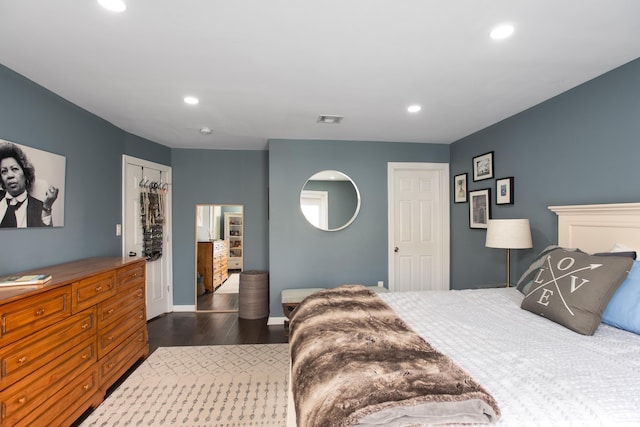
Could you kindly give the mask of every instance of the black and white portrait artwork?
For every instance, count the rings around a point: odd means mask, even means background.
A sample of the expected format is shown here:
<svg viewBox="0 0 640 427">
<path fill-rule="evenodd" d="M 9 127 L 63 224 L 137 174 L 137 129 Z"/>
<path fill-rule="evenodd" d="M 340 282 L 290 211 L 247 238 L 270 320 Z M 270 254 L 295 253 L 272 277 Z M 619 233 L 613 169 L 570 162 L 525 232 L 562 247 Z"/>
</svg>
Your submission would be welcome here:
<svg viewBox="0 0 640 427">
<path fill-rule="evenodd" d="M 66 157 L 5 140 L 0 139 L 0 228 L 64 227 L 64 206 Z"/>
</svg>

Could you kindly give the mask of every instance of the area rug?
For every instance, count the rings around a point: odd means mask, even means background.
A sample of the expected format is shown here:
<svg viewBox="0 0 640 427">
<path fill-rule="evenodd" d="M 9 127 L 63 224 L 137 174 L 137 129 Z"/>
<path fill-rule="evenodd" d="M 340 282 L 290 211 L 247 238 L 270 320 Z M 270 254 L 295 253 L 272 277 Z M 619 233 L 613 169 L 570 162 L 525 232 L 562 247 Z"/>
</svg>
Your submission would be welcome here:
<svg viewBox="0 0 640 427">
<path fill-rule="evenodd" d="M 230 275 L 227 280 L 214 292 L 218 294 L 235 293 L 239 293 L 239 273 L 235 273 Z"/>
<path fill-rule="evenodd" d="M 223 427 L 282 426 L 286 425 L 286 417 L 289 363 L 288 358 L 288 344 L 257 344 L 252 345 L 195 346 L 191 347 L 162 347 L 153 352 L 108 398 L 85 419 L 81 426 L 161 426 L 165 425 L 190 427 L 219 426 Z"/>
</svg>

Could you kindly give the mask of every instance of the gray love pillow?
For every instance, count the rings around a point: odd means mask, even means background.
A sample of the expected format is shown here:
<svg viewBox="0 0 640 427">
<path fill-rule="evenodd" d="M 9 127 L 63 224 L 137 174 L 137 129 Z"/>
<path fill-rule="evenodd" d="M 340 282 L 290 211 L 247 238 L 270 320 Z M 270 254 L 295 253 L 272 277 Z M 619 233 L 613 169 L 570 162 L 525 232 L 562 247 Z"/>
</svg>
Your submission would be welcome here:
<svg viewBox="0 0 640 427">
<path fill-rule="evenodd" d="M 534 279 L 528 293 L 521 304 L 521 308 L 547 318 L 581 334 L 592 336 L 601 321 L 603 312 L 614 293 L 627 276 L 633 262 L 632 258 L 612 256 L 594 256 L 579 252 L 571 252 L 563 250 L 554 250 L 545 260 Z"/>
</svg>

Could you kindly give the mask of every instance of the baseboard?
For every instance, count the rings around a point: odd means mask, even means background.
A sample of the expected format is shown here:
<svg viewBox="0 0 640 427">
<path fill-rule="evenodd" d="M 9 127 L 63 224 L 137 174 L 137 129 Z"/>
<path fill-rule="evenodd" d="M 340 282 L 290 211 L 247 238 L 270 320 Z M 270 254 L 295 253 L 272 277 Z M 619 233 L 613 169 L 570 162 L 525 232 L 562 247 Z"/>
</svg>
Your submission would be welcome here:
<svg viewBox="0 0 640 427">
<path fill-rule="evenodd" d="M 284 324 L 287 319 L 286 317 L 269 317 L 268 320 L 267 325 L 284 325 Z"/>
<path fill-rule="evenodd" d="M 195 312 L 196 310 L 196 306 L 194 305 L 173 305 L 173 312 Z"/>
<path fill-rule="evenodd" d="M 196 306 L 194 305 L 173 305 L 173 312 L 196 312 Z M 286 317 L 269 317 L 266 325 L 283 325 L 287 319 Z"/>
</svg>

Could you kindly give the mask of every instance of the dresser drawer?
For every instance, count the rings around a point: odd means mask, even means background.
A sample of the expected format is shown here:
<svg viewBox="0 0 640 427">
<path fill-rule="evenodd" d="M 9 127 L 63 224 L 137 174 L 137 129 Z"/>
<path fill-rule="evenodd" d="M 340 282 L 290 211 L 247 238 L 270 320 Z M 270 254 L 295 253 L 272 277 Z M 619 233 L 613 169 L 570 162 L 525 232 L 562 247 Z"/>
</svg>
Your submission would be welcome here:
<svg viewBox="0 0 640 427">
<path fill-rule="evenodd" d="M 23 418 L 14 424 L 8 424 L 16 427 L 27 426 L 58 426 L 71 425 L 77 418 L 79 413 L 80 415 L 90 407 L 95 407 L 102 401 L 102 394 L 99 386 L 97 368 L 95 364 L 73 379 L 62 388 L 52 395 L 50 399 L 30 412 Z M 70 414 L 76 415 L 70 418 Z"/>
<path fill-rule="evenodd" d="M 145 296 L 144 292 L 145 284 L 143 283 L 125 290 L 120 290 L 117 295 L 103 302 L 98 305 L 98 320 L 100 328 L 102 328 L 114 321 L 123 316 L 130 316 L 132 311 L 134 311 L 139 306 L 144 307 L 145 301 Z"/>
<path fill-rule="evenodd" d="M 218 261 L 214 264 L 214 272 L 222 272 L 226 270 L 227 270 L 227 262 L 226 258 L 222 259 L 224 260 Z"/>
<path fill-rule="evenodd" d="M 49 327 L 33 334 L 24 339 L 1 348 L 0 353 L 0 390 L 4 389 L 11 384 L 26 376 L 60 356 L 76 350 L 77 346 L 90 338 L 95 345 L 96 327 L 96 318 L 95 309 L 90 309 L 72 316 Z"/>
<path fill-rule="evenodd" d="M 63 286 L 43 293 L 23 298 L 23 299 L 0 306 L 0 316 L 1 320 L 0 333 L 0 346 L 4 346 L 21 338 L 30 335 L 36 331 L 51 325 L 71 315 L 71 290 L 70 286 Z"/>
<path fill-rule="evenodd" d="M 94 365 L 75 379 L 54 395 L 51 400 L 52 404 L 46 408 L 42 408 L 42 412 L 37 416 L 32 418 L 35 422 L 30 421 L 29 426 L 39 425 L 42 419 L 48 420 L 48 426 L 53 427 L 77 425 L 73 423 L 88 409 L 97 407 L 102 401 L 104 396 L 100 388 L 100 384 L 98 381 L 98 371 L 96 366 Z"/>
<path fill-rule="evenodd" d="M 77 425 L 73 423 L 90 407 L 96 408 L 102 401 L 104 396 L 100 388 L 99 377 L 96 364 L 89 369 L 58 392 L 50 401 L 52 403 L 43 413 L 40 417 L 32 418 L 36 421 L 29 426 L 38 425 L 42 416 L 47 416 L 50 421 L 49 426 Z"/>
<path fill-rule="evenodd" d="M 98 355 L 100 359 L 121 343 L 134 331 L 141 328 L 146 327 L 145 316 L 145 307 L 143 306 L 135 310 L 130 312 L 128 316 L 117 322 L 106 328 L 100 328 L 98 335 Z"/>
<path fill-rule="evenodd" d="M 229 260 L 228 263 L 228 268 L 231 269 L 242 269 L 242 262 L 239 260 Z"/>
<path fill-rule="evenodd" d="M 114 271 L 99 274 L 79 281 L 72 284 L 73 308 L 73 313 L 78 312 L 107 299 L 116 294 L 116 277 Z"/>
<path fill-rule="evenodd" d="M 71 352 L 60 356 L 41 368 L 0 392 L 0 416 L 2 425 L 13 425 L 18 421 L 35 412 L 41 412 L 43 405 L 52 404 L 49 400 L 57 391 L 73 381 L 76 376 L 92 366 L 97 360 L 95 345 L 95 340 L 91 338 L 86 340 Z"/>
<path fill-rule="evenodd" d="M 147 343 L 146 326 L 132 334 L 113 351 L 99 361 L 100 383 L 104 389 L 110 387 L 137 359 L 148 356 L 148 347 Z"/>
<path fill-rule="evenodd" d="M 142 260 L 126 267 L 120 268 L 117 273 L 118 283 L 118 290 L 120 291 L 128 287 L 133 286 L 137 286 L 142 284 L 144 288 L 145 281 L 146 263 Z"/>
</svg>

